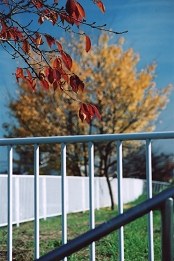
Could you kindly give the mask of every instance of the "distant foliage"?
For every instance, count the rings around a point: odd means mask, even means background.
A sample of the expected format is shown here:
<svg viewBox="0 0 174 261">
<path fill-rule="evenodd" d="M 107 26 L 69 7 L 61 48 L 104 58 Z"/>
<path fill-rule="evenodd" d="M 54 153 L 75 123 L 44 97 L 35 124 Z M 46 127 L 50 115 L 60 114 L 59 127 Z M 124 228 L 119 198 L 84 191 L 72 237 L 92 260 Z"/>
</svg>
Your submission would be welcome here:
<svg viewBox="0 0 174 261">
<path fill-rule="evenodd" d="M 9 107 L 12 114 L 18 123 L 13 125 L 6 123 L 7 136 L 19 137 L 36 136 L 69 135 L 99 133 L 119 133 L 128 132 L 149 131 L 153 129 L 155 125 L 155 121 L 161 111 L 167 103 L 170 90 L 170 85 L 160 90 L 157 88 L 154 80 L 155 76 L 155 64 L 150 65 L 138 72 L 137 68 L 139 57 L 131 48 L 124 50 L 123 45 L 125 41 L 121 38 L 116 44 L 108 34 L 101 34 L 97 45 L 93 47 L 89 54 L 85 54 L 85 50 L 81 48 L 83 44 L 83 38 L 79 41 L 73 38 L 67 43 L 64 39 L 60 44 L 71 49 L 72 57 L 76 57 L 76 61 L 74 61 L 72 67 L 75 74 L 70 77 L 71 86 L 74 90 L 74 95 L 76 95 L 76 87 L 78 84 L 80 108 L 79 115 L 81 119 L 91 123 L 89 125 L 85 125 L 78 121 L 78 105 L 76 101 L 77 97 L 72 95 L 67 84 L 63 93 L 60 89 L 53 93 L 38 89 L 33 94 L 25 80 L 20 83 L 20 90 L 18 99 L 10 102 Z M 96 152 L 100 159 L 97 172 L 100 176 L 112 172 L 112 167 L 115 163 L 112 157 L 115 146 L 112 142 L 105 144 L 96 144 Z M 86 148 L 75 146 L 69 146 L 68 157 L 76 164 L 80 160 L 84 166 L 87 164 L 87 155 Z M 100 117 L 96 109 L 95 105 L 100 109 L 102 121 L 94 119 L 90 122 L 90 115 Z M 84 87 L 77 75 L 81 77 L 83 82 L 86 82 L 86 90 L 82 91 Z M 55 55 L 52 53 L 53 59 L 50 55 L 50 62 L 55 63 Z M 94 105 L 86 103 L 90 99 Z M 49 73 L 50 81 L 52 81 L 51 73 L 56 71 Z M 128 151 L 129 144 L 126 145 Z M 78 171 L 80 176 L 81 170 Z M 58 73 L 56 77 L 60 77 Z M 37 65 L 35 69 L 37 72 Z"/>
<path fill-rule="evenodd" d="M 167 103 L 171 87 L 167 86 L 162 89 L 158 89 L 155 83 L 155 71 L 156 65 L 152 64 L 139 71 L 138 68 L 139 56 L 130 48 L 124 51 L 124 39 L 120 38 L 116 44 L 109 34 L 102 34 L 98 40 L 98 45 L 95 45 L 88 54 L 83 48 L 83 39 L 77 42 L 75 37 L 70 40 L 62 40 L 61 46 L 66 46 L 71 52 L 72 57 L 75 57 L 72 66 L 74 73 L 70 78 L 72 88 L 74 89 L 73 94 L 69 89 L 67 84 L 63 91 L 59 88 L 54 92 L 48 94 L 47 90 L 36 89 L 35 94 L 31 91 L 25 81 L 20 82 L 20 90 L 18 99 L 10 102 L 9 107 L 12 115 L 17 120 L 17 124 L 5 124 L 7 137 L 45 136 L 64 135 L 118 133 L 148 131 L 153 130 L 155 126 L 155 121 L 161 111 Z M 110 177 L 116 177 L 116 144 L 112 142 L 104 142 L 106 143 L 95 144 L 95 153 L 96 157 L 95 168 L 95 174 L 99 176 L 105 176 L 107 180 L 112 200 L 112 207 L 114 205 L 110 183 Z M 85 145 L 74 144 L 67 147 L 67 167 L 68 175 L 88 175 L 88 151 Z M 47 155 L 47 170 L 42 169 L 42 173 L 48 174 L 48 170 L 53 169 L 60 169 L 58 157 L 60 150 L 60 146 L 45 146 L 41 148 L 42 153 L 50 152 Z M 134 143 L 126 142 L 124 145 L 124 157 L 132 153 L 139 147 L 139 143 Z M 83 122 L 85 120 L 90 124 L 84 124 L 78 120 L 78 108 L 76 90 L 78 84 L 78 97 L 80 105 L 79 116 Z M 56 56 L 52 53 L 53 59 L 50 55 L 50 60 L 54 65 Z M 84 92 L 84 87 L 78 77 L 82 78 L 82 82 L 86 82 L 86 87 Z M 28 161 L 31 157 L 28 156 L 21 162 Z M 23 150 L 19 157 L 26 155 Z M 87 100 L 91 100 L 93 104 L 88 104 Z M 101 114 L 96 110 L 97 106 Z M 97 120 L 100 116 L 102 121 Z M 50 80 L 53 78 L 50 73 Z M 92 122 L 91 115 L 93 116 Z"/>
</svg>

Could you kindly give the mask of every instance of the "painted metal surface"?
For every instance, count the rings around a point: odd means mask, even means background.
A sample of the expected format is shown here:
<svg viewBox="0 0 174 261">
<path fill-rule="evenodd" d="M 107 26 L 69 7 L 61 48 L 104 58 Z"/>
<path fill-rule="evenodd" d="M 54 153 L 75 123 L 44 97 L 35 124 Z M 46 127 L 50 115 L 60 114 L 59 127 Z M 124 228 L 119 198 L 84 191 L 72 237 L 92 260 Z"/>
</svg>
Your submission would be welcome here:
<svg viewBox="0 0 174 261">
<path fill-rule="evenodd" d="M 124 213 L 117 216 L 113 218 L 108 221 L 101 224 L 94 229 L 90 230 L 79 236 L 73 239 L 73 240 L 41 257 L 38 261 L 56 261 L 61 260 L 65 255 L 69 256 L 74 253 L 87 246 L 92 242 L 100 239 L 112 232 L 129 223 L 147 214 L 151 211 L 155 209 L 161 210 L 163 203 L 165 206 L 163 210 L 164 216 L 168 217 L 171 221 L 169 226 L 166 217 L 163 226 L 164 231 L 162 232 L 164 236 L 166 231 L 169 236 L 171 229 L 173 226 L 173 207 L 174 189 L 170 188 L 147 200 L 141 203 L 136 206 L 131 208 Z M 162 261 L 173 261 L 172 257 L 171 248 L 170 249 L 170 254 L 166 252 L 165 244 L 163 244 L 162 248 L 164 252 L 162 254 L 164 258 Z M 174 244 L 172 236 L 170 236 L 169 240 L 162 242 L 166 243 L 168 242 L 170 246 Z M 172 196 L 172 200 L 170 199 Z"/>
<path fill-rule="evenodd" d="M 35 259 L 39 258 L 40 254 L 39 247 L 39 145 L 35 144 L 34 147 L 34 217 L 35 215 L 34 222 L 34 253 Z"/>
<path fill-rule="evenodd" d="M 90 229 L 94 229 L 95 227 L 95 207 L 94 205 L 95 201 L 94 182 L 94 146 L 92 142 L 89 142 L 88 145 L 89 163 L 89 196 L 90 214 Z M 91 261 L 95 261 L 95 242 L 92 242 L 90 246 L 90 259 Z"/>
<path fill-rule="evenodd" d="M 0 141 L 0 146 L 15 145 L 36 144 L 41 144 L 62 143 L 67 143 L 65 144 L 72 143 L 77 143 L 91 142 L 95 141 L 96 142 L 111 141 L 115 141 L 119 140 L 123 141 L 130 140 L 148 140 L 146 139 L 152 140 L 161 139 L 159 140 L 166 139 L 174 139 L 174 134 L 173 130 L 168 132 L 153 132 L 139 133 L 119 134 L 105 134 L 99 135 L 101 134 L 95 135 L 83 135 L 63 136 L 42 137 L 18 138 L 1 138 Z"/>
<path fill-rule="evenodd" d="M 12 190 L 13 186 L 12 185 L 13 178 L 12 180 L 13 168 L 13 148 L 14 147 L 10 146 L 8 148 L 8 240 L 7 245 L 8 251 L 7 255 L 8 261 L 12 261 L 12 206 L 13 208 L 12 203 L 13 203 L 12 196 L 13 191 Z"/>
<path fill-rule="evenodd" d="M 147 139 L 146 142 L 146 171 L 147 189 L 147 195 L 149 199 L 152 198 L 153 194 L 152 196 L 152 147 L 151 140 Z M 148 255 L 148 260 L 150 261 L 154 261 L 154 249 L 153 232 L 153 213 L 151 210 L 150 213 L 148 215 L 148 246 L 149 250 Z"/>
<path fill-rule="evenodd" d="M 123 212 L 123 170 L 122 153 L 122 141 L 118 140 L 120 141 L 117 141 L 117 169 L 118 187 L 118 210 L 119 214 L 122 214 Z M 119 261 L 124 261 L 124 229 L 122 225 L 119 230 Z"/>
<path fill-rule="evenodd" d="M 147 195 L 150 200 L 152 197 L 152 165 L 151 141 L 155 139 L 174 139 L 174 132 L 156 132 L 151 133 L 142 133 L 120 134 L 85 135 L 73 136 L 49 137 L 21 138 L 0 139 L 0 146 L 8 146 L 8 218 L 8 261 L 12 261 L 12 193 L 13 153 L 13 145 L 25 145 L 30 144 L 34 145 L 34 176 L 35 174 L 34 183 L 34 212 L 35 218 L 34 222 L 35 226 L 35 259 L 39 259 L 39 144 L 61 144 L 61 168 L 62 182 L 61 186 L 62 196 L 62 240 L 63 244 L 67 244 L 67 190 L 66 167 L 66 145 L 70 143 L 88 143 L 89 169 L 89 195 L 90 217 L 90 228 L 95 229 L 95 213 L 94 200 L 95 196 L 94 189 L 94 142 L 114 141 L 117 145 L 117 158 L 118 192 L 118 205 L 119 213 L 123 215 L 123 210 L 122 181 L 123 177 L 122 154 L 122 141 L 135 140 L 146 140 L 146 165 L 147 187 Z M 148 218 L 149 251 L 149 260 L 154 261 L 153 231 L 153 215 L 150 211 Z M 119 261 L 124 261 L 124 232 L 123 227 L 120 227 L 119 234 Z M 93 242 L 90 249 L 91 255 L 91 260 L 95 261 L 95 245 Z M 67 260 L 65 256 L 65 260 Z"/>
<path fill-rule="evenodd" d="M 61 146 L 61 177 L 62 175 L 61 182 L 62 180 L 61 184 L 62 202 L 61 201 L 62 211 L 62 244 L 66 244 L 67 242 L 67 188 L 66 171 L 66 144 L 62 143 Z M 67 259 L 65 256 L 64 261 L 68 260 Z"/>
</svg>

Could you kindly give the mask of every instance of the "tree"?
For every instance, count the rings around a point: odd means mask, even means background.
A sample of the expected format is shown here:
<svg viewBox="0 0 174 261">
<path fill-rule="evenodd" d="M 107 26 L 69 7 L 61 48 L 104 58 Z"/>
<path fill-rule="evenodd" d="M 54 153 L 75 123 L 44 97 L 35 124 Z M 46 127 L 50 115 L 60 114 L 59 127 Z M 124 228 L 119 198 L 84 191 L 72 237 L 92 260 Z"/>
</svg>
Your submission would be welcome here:
<svg viewBox="0 0 174 261">
<path fill-rule="evenodd" d="M 101 133 L 117 133 L 147 131 L 154 129 L 155 122 L 160 112 L 165 106 L 167 102 L 170 89 L 170 85 L 160 90 L 156 86 L 154 81 L 155 73 L 155 64 L 150 65 L 139 71 L 137 70 L 139 58 L 131 48 L 124 50 L 124 42 L 122 37 L 116 44 L 110 35 L 106 34 L 102 34 L 98 41 L 98 44 L 93 47 L 87 56 L 81 47 L 84 41 L 78 41 L 71 39 L 71 47 L 71 52 L 77 61 L 73 63 L 73 71 L 81 77 L 86 83 L 86 92 L 79 92 L 80 100 L 90 99 L 94 105 L 97 105 L 101 113 L 102 120 L 98 121 L 95 117 L 91 122 L 87 114 L 85 116 L 80 113 L 81 119 L 91 123 L 88 125 L 84 125 L 77 120 L 77 105 L 72 98 L 66 102 L 62 102 L 60 95 L 56 92 L 54 96 L 50 96 L 39 90 L 34 94 L 26 90 L 26 85 L 22 85 L 18 100 L 10 102 L 10 108 L 13 115 L 18 121 L 18 125 L 12 126 L 11 130 L 7 130 L 8 135 L 13 136 L 67 135 Z M 110 176 L 113 176 L 116 165 L 115 153 L 116 145 L 111 142 L 95 144 L 96 164 L 96 174 L 100 176 L 105 176 L 108 183 L 113 208 L 114 205 L 113 198 L 110 182 Z M 68 148 L 68 156 L 71 173 L 76 173 L 81 174 L 81 170 L 79 164 L 81 162 L 87 175 L 87 149 L 74 144 Z M 125 157 L 128 153 L 133 145 L 130 143 L 125 143 Z M 61 97 L 66 99 L 65 93 L 60 91 Z M 82 107 L 88 105 L 84 102 Z M 73 158 L 73 166 L 71 164 Z"/>
<path fill-rule="evenodd" d="M 72 58 L 63 48 L 61 44 L 55 36 L 50 34 L 50 31 L 53 31 L 61 29 L 67 32 L 71 31 L 83 35 L 85 43 L 83 48 L 88 52 L 91 47 L 91 41 L 88 35 L 85 33 L 80 32 L 80 26 L 85 24 L 87 26 L 101 30 L 108 30 L 103 26 L 98 26 L 94 23 L 88 23 L 85 19 L 86 15 L 85 10 L 79 2 L 75 0 L 65 0 L 63 4 L 56 0 L 47 1 L 49 0 L 20 0 L 16 1 L 12 0 L 2 0 L 0 4 L 0 46 L 11 55 L 13 59 L 21 59 L 24 67 L 18 67 L 15 72 L 17 83 L 21 80 L 27 82 L 28 86 L 35 92 L 36 87 L 41 87 L 46 90 L 54 89 L 55 90 L 60 89 L 64 92 L 66 88 L 64 84 L 68 84 L 71 91 L 77 95 L 79 89 L 84 89 L 84 84 L 78 76 L 72 72 Z M 87 109 L 83 103 L 78 102 L 80 106 L 81 116 L 88 114 L 88 117 L 93 118 L 95 114 L 99 115 L 97 108 L 94 111 L 89 103 Z M 103 12 L 105 12 L 105 7 L 101 0 L 93 0 L 92 2 Z M 52 63 L 51 62 L 48 54 L 54 51 L 55 56 Z M 40 61 L 34 59 L 35 55 L 40 56 Z M 34 65 L 37 65 L 38 70 L 36 70 Z M 40 62 L 42 65 L 38 66 Z"/>
<path fill-rule="evenodd" d="M 167 103 L 169 94 L 171 89 L 170 85 L 160 90 L 156 86 L 154 79 L 155 79 L 155 72 L 156 64 L 152 64 L 139 71 L 137 70 L 139 59 L 138 55 L 134 53 L 133 49 L 124 50 L 123 47 L 124 39 L 120 38 L 117 44 L 114 44 L 112 37 L 107 34 L 102 34 L 98 41 L 98 45 L 93 48 L 87 57 L 86 55 L 80 56 L 78 52 L 83 52 L 82 48 L 77 46 L 80 45 L 74 41 L 74 50 L 78 50 L 76 56 L 82 57 L 83 62 L 79 62 L 82 64 L 83 73 L 81 77 L 86 80 L 87 95 L 98 107 L 101 114 L 102 121 L 93 120 L 90 124 L 92 133 L 118 133 L 131 132 L 150 131 L 154 129 L 155 125 L 155 121 L 158 117 L 160 111 L 164 108 Z M 96 152 L 98 156 L 98 172 L 100 176 L 105 176 L 107 180 L 112 202 L 112 206 L 114 205 L 111 187 L 109 179 L 110 175 L 116 175 L 113 173 L 116 168 L 115 149 L 116 145 L 112 142 L 96 144 Z M 124 151 L 126 157 L 132 147 L 131 143 L 124 143 L 125 148 Z M 77 73 L 79 67 L 77 64 Z"/>
<path fill-rule="evenodd" d="M 123 171 L 125 177 L 133 177 L 137 178 L 146 179 L 146 155 L 145 146 L 141 145 L 135 152 L 135 150 L 130 153 L 124 158 L 123 163 L 124 170 Z M 156 181 L 163 181 L 168 182 L 172 180 L 173 176 L 174 165 L 173 154 L 168 154 L 162 153 L 158 154 L 157 152 L 152 152 L 152 179 Z M 136 164 L 132 164 L 132 162 L 136 162 Z"/>
</svg>

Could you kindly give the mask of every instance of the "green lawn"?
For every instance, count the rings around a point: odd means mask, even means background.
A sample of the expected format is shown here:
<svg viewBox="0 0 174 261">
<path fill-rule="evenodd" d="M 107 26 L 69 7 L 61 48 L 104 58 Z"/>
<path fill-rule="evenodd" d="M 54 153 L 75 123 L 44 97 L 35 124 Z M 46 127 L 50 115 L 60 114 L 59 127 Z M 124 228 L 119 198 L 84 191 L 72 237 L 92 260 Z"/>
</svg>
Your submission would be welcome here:
<svg viewBox="0 0 174 261">
<path fill-rule="evenodd" d="M 125 261 L 148 261 L 147 231 L 147 216 L 145 216 L 125 226 Z M 13 226 L 13 260 L 18 261 L 29 261 L 33 260 L 33 241 L 34 227 L 33 222 L 29 222 L 20 225 L 20 227 Z M 54 218 L 49 218 L 45 221 L 41 219 L 40 224 L 40 250 L 42 255 L 53 249 L 61 244 L 61 221 L 60 217 L 52 217 Z M 114 232 L 96 243 L 96 260 L 109 261 L 114 261 L 118 260 L 118 232 Z M 82 213 L 70 214 L 68 216 L 68 239 L 71 239 L 88 230 L 89 226 L 89 212 Z M 154 234 L 155 256 L 155 261 L 161 260 L 161 251 L 160 228 L 160 216 L 159 212 L 154 212 Z M 112 211 L 108 208 L 96 211 L 96 224 L 99 224 L 113 217 L 117 214 L 117 211 Z M 6 252 L 7 230 L 6 228 L 0 228 L 0 261 L 6 261 Z M 67 259 L 71 261 L 89 260 L 89 248 L 85 248 Z M 131 207 L 141 201 L 142 197 L 139 200 L 131 204 L 125 206 L 125 208 Z"/>
</svg>

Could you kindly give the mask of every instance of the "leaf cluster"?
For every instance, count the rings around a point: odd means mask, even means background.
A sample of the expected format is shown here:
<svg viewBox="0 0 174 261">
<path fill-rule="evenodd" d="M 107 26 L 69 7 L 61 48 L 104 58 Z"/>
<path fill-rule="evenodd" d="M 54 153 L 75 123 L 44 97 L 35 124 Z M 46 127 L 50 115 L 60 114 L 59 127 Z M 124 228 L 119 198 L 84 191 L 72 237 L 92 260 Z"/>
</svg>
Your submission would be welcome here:
<svg viewBox="0 0 174 261">
<path fill-rule="evenodd" d="M 35 92 L 36 86 L 40 87 L 48 91 L 52 88 L 55 92 L 58 88 L 64 91 L 64 85 L 67 84 L 70 86 L 72 92 L 76 93 L 80 90 L 84 89 L 84 84 L 79 77 L 72 72 L 72 58 L 62 47 L 60 43 L 55 36 L 47 32 L 42 32 L 42 25 L 49 23 L 51 26 L 60 28 L 68 32 L 75 26 L 77 29 L 77 33 L 80 33 L 79 28 L 82 23 L 95 28 L 103 29 L 94 24 L 87 23 L 85 19 L 86 13 L 82 5 L 77 0 L 67 0 L 61 7 L 59 1 L 55 0 L 53 1 L 41 0 L 37 1 L 33 0 L 16 1 L 12 0 L 2 0 L 0 4 L 0 45 L 6 51 L 15 59 L 21 58 L 26 67 L 18 67 L 15 74 L 16 76 L 17 82 L 25 80 L 30 88 Z M 80 118 L 90 120 L 95 116 L 99 115 L 97 108 L 89 104 L 89 105 L 82 104 L 79 112 Z M 89 52 L 91 45 L 91 40 L 86 34 L 81 32 L 84 38 L 85 43 L 84 49 Z M 93 3 L 103 12 L 105 12 L 104 4 L 99 0 L 93 0 Z M 55 57 L 53 62 L 48 59 L 48 54 L 54 51 Z M 40 56 L 40 61 L 34 59 L 35 56 Z M 22 22 L 22 17 L 25 17 L 25 22 Z"/>
</svg>

